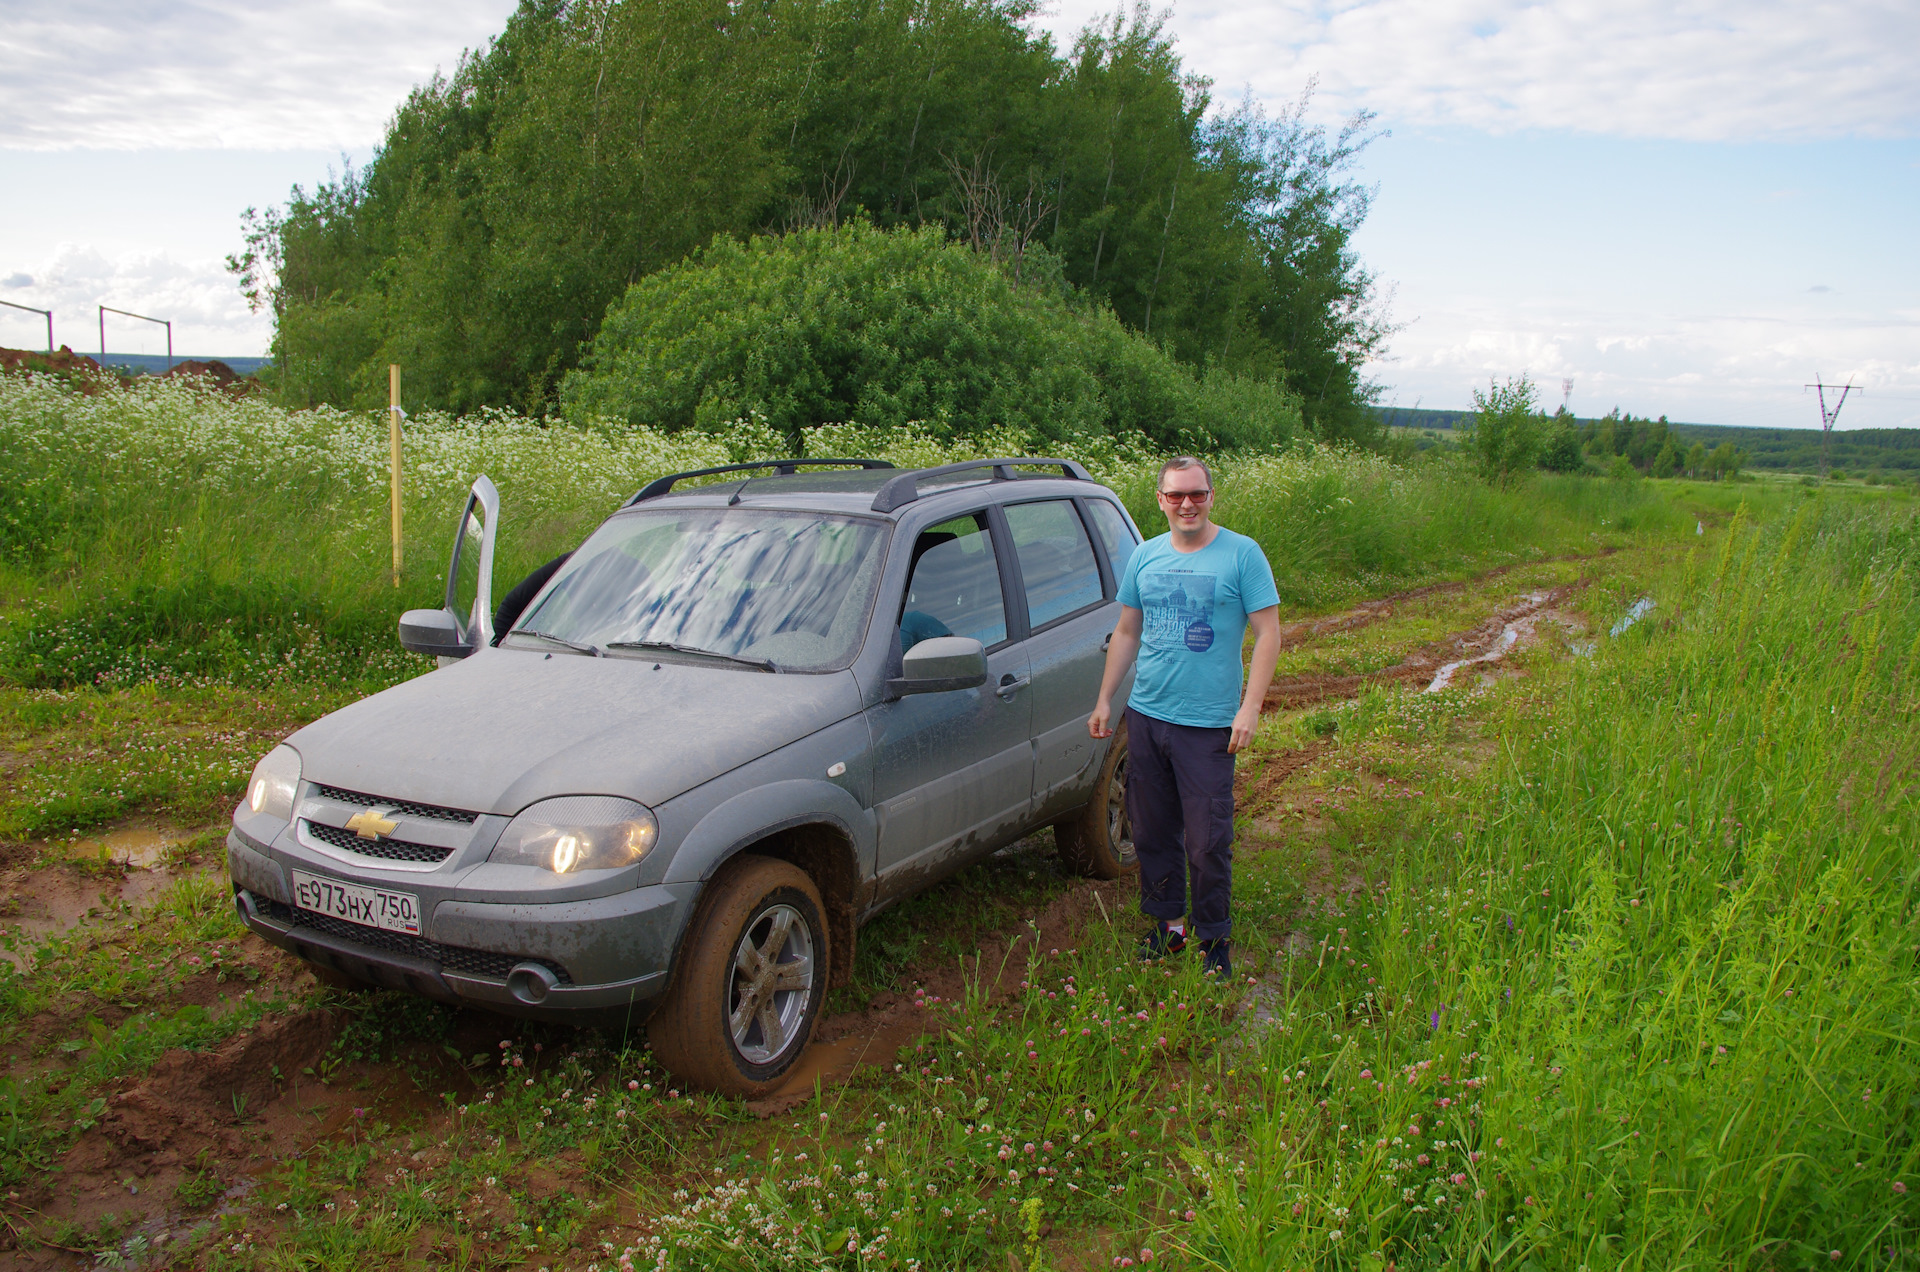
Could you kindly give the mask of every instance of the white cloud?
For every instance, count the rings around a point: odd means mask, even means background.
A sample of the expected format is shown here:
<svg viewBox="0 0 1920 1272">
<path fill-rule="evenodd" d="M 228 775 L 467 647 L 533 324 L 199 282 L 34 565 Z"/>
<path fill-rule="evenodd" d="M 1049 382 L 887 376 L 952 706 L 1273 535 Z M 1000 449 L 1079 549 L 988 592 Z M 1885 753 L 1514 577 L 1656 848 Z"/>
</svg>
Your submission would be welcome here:
<svg viewBox="0 0 1920 1272">
<path fill-rule="evenodd" d="M 176 356 L 240 356 L 264 354 L 272 332 L 265 314 L 252 314 L 219 260 L 178 259 L 167 252 L 108 254 L 89 246 L 62 242 L 47 258 L 29 262 L 0 260 L 0 268 L 31 276 L 32 284 L 7 290 L 6 300 L 54 311 L 54 341 L 91 355 L 99 354 L 99 305 L 104 305 L 173 322 L 173 348 Z M 160 326 L 108 313 L 106 336 L 110 353 L 165 353 L 167 331 Z M 44 318 L 17 310 L 0 307 L 0 347 L 43 348 L 47 337 Z"/>
<path fill-rule="evenodd" d="M 1782 0 L 1413 0 L 1255 0 L 1183 0 L 1170 23 L 1189 68 L 1213 77 L 1218 92 L 1232 98 L 1244 85 L 1271 103 L 1292 100 L 1309 77 L 1318 76 L 1323 110 L 1374 109 L 1387 124 L 1458 125 L 1487 131 L 1558 130 L 1609 136 L 1693 140 L 1804 140 L 1839 136 L 1910 137 L 1920 132 L 1920 77 L 1913 74 L 1914 49 L 1920 48 L 1920 7 L 1907 0 L 1858 0 L 1814 6 Z M 1086 21 L 1115 7 L 1099 0 L 1061 0 L 1045 22 L 1064 46 Z"/>
<path fill-rule="evenodd" d="M 362 150 L 379 138 L 384 123 L 412 87 L 457 66 L 462 50 L 478 47 L 504 27 L 513 0 L 422 0 L 389 4 L 370 0 L 64 0 L 57 4 L 7 3 L 0 35 L 0 147 L 26 149 L 248 148 Z"/>
</svg>

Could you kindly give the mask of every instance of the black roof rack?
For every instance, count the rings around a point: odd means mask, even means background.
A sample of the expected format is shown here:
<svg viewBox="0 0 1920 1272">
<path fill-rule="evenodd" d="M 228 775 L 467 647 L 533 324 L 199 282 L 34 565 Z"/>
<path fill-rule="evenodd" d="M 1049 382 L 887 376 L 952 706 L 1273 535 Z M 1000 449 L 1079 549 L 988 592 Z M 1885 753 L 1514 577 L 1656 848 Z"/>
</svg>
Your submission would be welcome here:
<svg viewBox="0 0 1920 1272">
<path fill-rule="evenodd" d="M 656 479 L 639 490 L 624 506 L 631 506 L 642 501 L 670 493 L 677 482 L 688 479 L 734 472 L 743 472 L 772 468 L 777 476 L 792 476 L 800 466 L 856 467 L 862 469 L 891 469 L 895 466 L 886 460 L 838 458 L 792 458 L 786 459 L 734 464 L 672 474 Z"/>
<path fill-rule="evenodd" d="M 871 506 L 874 512 L 890 513 L 919 498 L 918 482 L 923 479 L 983 468 L 992 469 L 991 481 L 1016 480 L 1014 466 L 1033 466 L 1056 467 L 1062 470 L 1062 477 L 1069 480 L 1092 481 L 1092 475 L 1076 461 L 1053 458 L 1012 458 L 982 459 L 905 472 L 887 481 L 877 493 Z"/>
</svg>

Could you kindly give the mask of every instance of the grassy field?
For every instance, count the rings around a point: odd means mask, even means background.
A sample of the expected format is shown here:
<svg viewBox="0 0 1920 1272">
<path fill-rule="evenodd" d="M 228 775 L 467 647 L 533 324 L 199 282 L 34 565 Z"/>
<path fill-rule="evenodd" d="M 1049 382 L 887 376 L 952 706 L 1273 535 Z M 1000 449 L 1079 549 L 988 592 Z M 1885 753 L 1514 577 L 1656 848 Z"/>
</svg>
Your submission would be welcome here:
<svg viewBox="0 0 1920 1272">
<path fill-rule="evenodd" d="M 390 648 L 393 611 L 431 599 L 441 524 L 481 468 L 502 484 L 510 573 L 563 544 L 652 474 L 741 454 L 716 441 L 585 435 L 508 418 L 413 425 L 408 586 L 386 583 L 381 421 L 335 414 L 291 415 L 159 387 L 82 401 L 0 379 L 9 598 L 0 629 L 0 806 L 14 962 L 0 977 L 2 1236 L 24 1266 L 714 1268 L 1763 1268 L 1920 1266 L 1909 1188 L 1920 1187 L 1916 888 L 1920 886 L 1920 525 L 1914 500 L 1810 488 L 1549 479 L 1497 492 L 1450 468 L 1317 451 L 1223 462 L 1221 519 L 1259 538 L 1281 575 L 1290 630 L 1283 680 L 1241 773 L 1235 984 L 1130 959 L 1140 927 L 1125 888 L 1066 879 L 1042 836 L 872 924 L 822 1045 L 873 1044 L 782 1099 L 756 1108 L 682 1092 L 630 1041 L 324 989 L 233 921 L 212 833 L 253 758 L 297 723 L 420 668 Z M 92 835 L 154 821 L 179 832 L 153 871 L 95 852 Z M 1149 530 L 1150 458 L 1110 448 L 1087 455 Z M 1434 668 L 1538 619 L 1512 655 L 1427 694 Z M 924 439 L 824 433 L 808 451 L 937 458 Z M 71 917 L 33 921 L 37 900 L 69 896 Z"/>
</svg>

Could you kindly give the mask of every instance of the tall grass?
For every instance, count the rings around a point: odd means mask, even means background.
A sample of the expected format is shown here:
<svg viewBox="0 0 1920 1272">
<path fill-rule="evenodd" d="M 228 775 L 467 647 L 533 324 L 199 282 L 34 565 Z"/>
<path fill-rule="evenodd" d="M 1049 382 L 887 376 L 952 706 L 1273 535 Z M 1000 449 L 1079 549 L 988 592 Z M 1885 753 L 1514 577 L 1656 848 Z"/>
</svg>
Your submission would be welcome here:
<svg viewBox="0 0 1920 1272">
<path fill-rule="evenodd" d="M 23 685 L 135 680 L 180 673 L 250 681 L 290 673 L 376 685 L 416 669 L 393 645 L 392 620 L 405 607 L 438 604 L 454 515 L 472 478 L 486 472 L 500 488 L 504 504 L 496 590 L 575 542 L 643 483 L 668 472 L 788 454 L 790 448 L 761 422 L 743 420 L 721 434 L 598 431 L 496 411 L 460 418 L 432 414 L 406 424 L 403 579 L 391 586 L 385 416 L 320 409 L 298 413 L 165 380 L 82 397 L 48 378 L 0 377 L 0 588 L 8 611 L 0 638 L 0 674 Z M 1316 607 L 1494 563 L 1557 552 L 1589 551 L 1636 530 L 1676 531 L 1683 518 L 1641 484 L 1546 479 L 1538 490 L 1495 491 L 1448 463 L 1408 468 L 1375 456 L 1308 447 L 1284 453 L 1221 457 L 1219 517 L 1268 549 L 1289 605 Z M 917 432 L 830 425 L 806 433 L 806 455 L 875 455 L 907 466 L 1031 450 L 1032 440 L 1010 433 L 948 446 Z M 1148 535 L 1165 528 L 1153 498 L 1156 456 L 1104 435 L 1075 442 L 1070 452 L 1121 493 Z"/>
<path fill-rule="evenodd" d="M 1316 960 L 1302 995 L 1319 1027 L 1317 1047 L 1269 1034 L 1262 1057 L 1315 1076 L 1309 1096 L 1268 1085 L 1263 1116 L 1222 1133 L 1219 1150 L 1247 1164 L 1245 1180 L 1215 1176 L 1192 1249 L 1216 1267 L 1268 1267 L 1277 1256 L 1332 1266 L 1607 1268 L 1908 1267 L 1920 1254 L 1907 1188 L 1920 1187 L 1920 1087 L 1919 868 L 1920 782 L 1920 522 L 1910 513 L 1807 506 L 1757 528 L 1738 521 L 1718 552 L 1698 551 L 1656 591 L 1656 614 L 1568 673 L 1554 709 L 1516 715 L 1494 777 L 1464 822 L 1444 822 L 1354 904 L 1315 917 Z M 1274 1145 L 1315 1144 L 1300 1162 Z"/>
</svg>

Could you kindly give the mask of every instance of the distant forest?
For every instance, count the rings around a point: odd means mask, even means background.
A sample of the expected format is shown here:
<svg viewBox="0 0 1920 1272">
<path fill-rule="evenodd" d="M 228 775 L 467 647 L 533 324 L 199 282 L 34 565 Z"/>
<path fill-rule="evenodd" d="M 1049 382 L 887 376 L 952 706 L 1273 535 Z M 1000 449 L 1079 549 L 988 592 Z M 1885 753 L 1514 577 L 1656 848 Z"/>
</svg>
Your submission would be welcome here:
<svg viewBox="0 0 1920 1272">
<path fill-rule="evenodd" d="M 1743 468 L 1818 474 L 1822 469 L 1822 433 L 1816 429 L 1779 429 L 1668 422 L 1663 417 L 1653 422 L 1661 439 L 1670 433 L 1683 449 L 1698 441 L 1710 452 L 1724 443 L 1739 449 Z M 1834 469 L 1857 476 L 1881 475 L 1905 478 L 1920 477 L 1920 429 L 1860 429 L 1835 431 L 1831 436 L 1830 464 Z M 1383 426 L 1444 431 L 1469 428 L 1474 420 L 1474 412 L 1417 408 L 1380 407 L 1375 411 Z M 1648 423 L 1612 416 L 1572 419 L 1572 425 L 1583 442 L 1591 446 L 1610 418 L 1617 426 Z M 1650 446 L 1649 454 L 1657 454 L 1659 443 Z"/>
<path fill-rule="evenodd" d="M 561 402 L 561 386 L 589 355 L 607 312 L 630 288 L 721 239 L 748 240 L 863 222 L 892 235 L 932 227 L 990 257 L 1022 283 L 1112 316 L 1193 374 L 1264 382 L 1296 402 L 1304 425 L 1320 437 L 1369 440 L 1379 432 L 1363 367 L 1391 332 L 1349 239 L 1367 213 L 1371 191 L 1353 177 L 1353 160 L 1374 134 L 1364 112 L 1333 132 L 1306 122 L 1305 100 L 1274 118 L 1250 103 L 1219 110 L 1207 81 L 1186 71 L 1159 19 L 1143 4 L 1090 25 L 1064 53 L 1032 28 L 1033 0 L 524 0 L 501 35 L 401 103 L 373 160 L 246 219 L 249 248 L 229 262 L 253 302 L 273 314 L 276 390 L 287 403 L 383 404 L 386 363 L 403 364 L 410 401 L 456 410 L 502 405 L 539 413 Z"/>
</svg>

